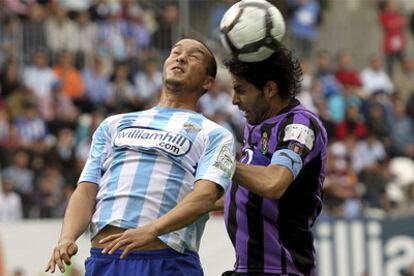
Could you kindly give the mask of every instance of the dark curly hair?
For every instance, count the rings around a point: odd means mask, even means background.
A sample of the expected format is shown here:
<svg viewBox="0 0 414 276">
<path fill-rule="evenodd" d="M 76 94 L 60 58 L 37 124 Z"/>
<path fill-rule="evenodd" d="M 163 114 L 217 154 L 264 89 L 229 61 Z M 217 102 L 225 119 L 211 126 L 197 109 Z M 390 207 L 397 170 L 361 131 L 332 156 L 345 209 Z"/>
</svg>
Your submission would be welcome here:
<svg viewBox="0 0 414 276">
<path fill-rule="evenodd" d="M 257 87 L 258 89 L 263 90 L 265 84 L 269 81 L 274 81 L 278 87 L 280 97 L 284 99 L 294 98 L 299 92 L 302 73 L 298 60 L 292 56 L 292 52 L 283 45 L 280 42 L 271 56 L 263 61 L 257 62 L 243 62 L 234 57 L 224 61 L 224 64 L 232 74 L 243 79 Z"/>
</svg>

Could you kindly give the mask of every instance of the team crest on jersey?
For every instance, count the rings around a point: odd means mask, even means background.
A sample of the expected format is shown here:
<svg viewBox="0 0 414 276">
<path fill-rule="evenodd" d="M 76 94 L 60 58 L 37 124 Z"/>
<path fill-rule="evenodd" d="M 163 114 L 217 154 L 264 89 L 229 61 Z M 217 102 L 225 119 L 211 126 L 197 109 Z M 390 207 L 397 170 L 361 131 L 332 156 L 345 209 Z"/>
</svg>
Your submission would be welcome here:
<svg viewBox="0 0 414 276">
<path fill-rule="evenodd" d="M 261 138 L 261 152 L 264 156 L 265 155 L 268 153 L 269 145 L 269 135 L 265 130 L 263 133 L 262 131 Z"/>
<path fill-rule="evenodd" d="M 201 130 L 202 129 L 198 126 L 190 123 L 185 123 L 183 126 L 184 129 L 188 132 L 197 132 Z"/>
<path fill-rule="evenodd" d="M 113 143 L 115 147 L 121 147 L 128 148 L 134 150 L 146 150 L 151 149 L 160 150 L 169 154 L 176 156 L 180 156 L 184 155 L 190 151 L 192 142 L 188 138 L 181 134 L 168 131 L 148 128 L 132 127 L 130 128 L 126 128 L 120 131 L 116 136 Z"/>
<path fill-rule="evenodd" d="M 235 167 L 234 164 L 234 158 L 232 152 L 228 146 L 227 145 L 223 145 L 219 151 L 214 161 L 213 166 L 225 172 L 228 176 L 230 179 L 233 176 Z"/>
</svg>

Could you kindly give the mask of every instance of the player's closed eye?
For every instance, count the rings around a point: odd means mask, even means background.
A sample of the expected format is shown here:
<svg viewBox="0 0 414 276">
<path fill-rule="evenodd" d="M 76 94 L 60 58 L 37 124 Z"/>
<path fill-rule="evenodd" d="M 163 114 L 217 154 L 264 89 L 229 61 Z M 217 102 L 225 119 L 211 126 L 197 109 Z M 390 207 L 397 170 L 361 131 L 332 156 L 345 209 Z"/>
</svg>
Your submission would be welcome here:
<svg viewBox="0 0 414 276">
<path fill-rule="evenodd" d="M 197 60 L 201 60 L 201 57 L 200 56 L 196 54 L 193 54 L 189 57 L 196 59 Z"/>
</svg>

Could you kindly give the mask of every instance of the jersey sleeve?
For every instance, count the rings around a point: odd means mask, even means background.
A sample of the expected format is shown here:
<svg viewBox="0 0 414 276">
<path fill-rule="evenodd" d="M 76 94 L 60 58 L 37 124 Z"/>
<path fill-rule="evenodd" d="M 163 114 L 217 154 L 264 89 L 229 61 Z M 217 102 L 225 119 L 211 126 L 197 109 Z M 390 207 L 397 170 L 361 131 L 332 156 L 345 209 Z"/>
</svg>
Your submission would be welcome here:
<svg viewBox="0 0 414 276">
<path fill-rule="evenodd" d="M 211 131 L 205 141 L 206 143 L 205 148 L 197 167 L 195 181 L 203 179 L 214 182 L 220 186 L 225 190 L 230 183 L 234 173 L 235 167 L 235 163 L 236 145 L 232 134 L 226 130 L 220 128 Z"/>
<path fill-rule="evenodd" d="M 284 166 L 290 170 L 295 177 L 298 175 L 303 166 L 305 166 L 309 160 L 308 156 L 316 151 L 317 151 L 316 145 L 317 129 L 319 127 L 313 118 L 306 114 L 290 114 L 278 132 L 279 142 L 274 153 L 273 152 L 271 163 Z"/>
<path fill-rule="evenodd" d="M 89 155 L 87 161 L 79 178 L 78 183 L 83 182 L 90 182 L 95 183 L 99 185 L 100 179 L 104 172 L 103 164 L 108 155 L 108 153 L 111 148 L 111 141 L 109 132 L 108 127 L 108 123 L 105 119 L 98 127 L 94 133 L 92 139 Z"/>
</svg>

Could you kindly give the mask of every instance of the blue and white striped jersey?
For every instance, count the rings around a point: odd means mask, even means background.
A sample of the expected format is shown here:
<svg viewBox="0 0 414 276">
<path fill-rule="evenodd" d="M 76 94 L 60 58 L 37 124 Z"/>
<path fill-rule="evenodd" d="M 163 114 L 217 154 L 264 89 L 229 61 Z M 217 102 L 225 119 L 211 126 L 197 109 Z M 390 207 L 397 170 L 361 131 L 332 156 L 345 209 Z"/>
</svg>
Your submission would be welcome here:
<svg viewBox="0 0 414 276">
<path fill-rule="evenodd" d="M 93 237 L 108 224 L 123 228 L 135 228 L 147 224 L 171 210 L 189 193 L 193 190 L 196 181 L 202 179 L 213 181 L 225 189 L 229 184 L 234 171 L 235 145 L 232 133 L 198 113 L 187 110 L 156 107 L 149 110 L 112 116 L 103 121 L 94 133 L 89 156 L 78 183 L 85 181 L 99 184 L 95 210 L 90 226 L 90 230 Z M 197 252 L 208 214 L 187 227 L 158 237 L 176 251 L 183 252 L 186 248 Z"/>
</svg>

